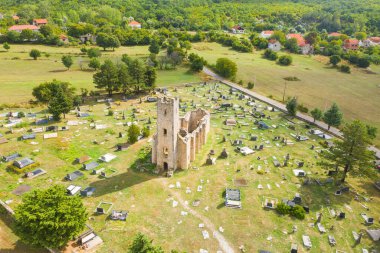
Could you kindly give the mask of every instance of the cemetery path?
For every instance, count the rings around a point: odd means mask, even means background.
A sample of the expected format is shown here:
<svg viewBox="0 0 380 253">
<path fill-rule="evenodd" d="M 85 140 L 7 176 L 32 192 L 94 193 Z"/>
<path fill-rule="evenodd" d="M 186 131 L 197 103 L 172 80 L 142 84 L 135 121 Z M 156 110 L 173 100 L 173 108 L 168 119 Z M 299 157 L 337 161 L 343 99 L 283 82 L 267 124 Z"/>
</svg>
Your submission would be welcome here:
<svg viewBox="0 0 380 253">
<path fill-rule="evenodd" d="M 245 88 L 237 84 L 227 80 L 215 73 L 207 67 L 204 67 L 203 70 L 204 73 L 219 81 L 248 95 L 254 97 L 254 98 L 270 105 L 284 112 L 287 112 L 286 105 L 280 102 L 267 97 Z M 311 116 L 298 112 L 297 113 L 296 117 L 311 124 L 313 124 L 327 132 L 331 133 L 331 134 L 340 138 L 343 138 L 342 132 L 338 129 L 334 127 L 329 128 L 327 124 L 321 121 L 315 121 Z M 368 148 L 373 151 L 380 157 L 380 149 L 373 147 Z"/>
<path fill-rule="evenodd" d="M 212 231 L 212 234 L 214 237 L 218 242 L 221 249 L 224 253 L 233 253 L 235 252 L 233 248 L 223 235 L 218 231 L 213 223 L 206 217 L 189 207 L 189 205 L 185 203 L 180 193 L 169 189 L 170 192 L 182 206 L 184 209 L 194 216 L 199 219 L 204 223 L 205 227 Z M 162 182 L 165 188 L 166 186 L 167 188 L 167 180 L 163 181 Z"/>
</svg>

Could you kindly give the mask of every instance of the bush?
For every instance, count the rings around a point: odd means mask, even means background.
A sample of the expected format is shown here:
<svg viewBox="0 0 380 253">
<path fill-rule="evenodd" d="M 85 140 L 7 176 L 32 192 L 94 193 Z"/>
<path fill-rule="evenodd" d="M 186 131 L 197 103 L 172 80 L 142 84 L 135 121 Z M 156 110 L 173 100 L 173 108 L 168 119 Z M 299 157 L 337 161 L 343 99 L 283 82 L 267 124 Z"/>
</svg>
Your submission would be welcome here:
<svg viewBox="0 0 380 253">
<path fill-rule="evenodd" d="M 109 110 L 107 115 L 109 116 L 113 116 L 114 115 L 114 111 L 110 109 L 111 110 Z"/>
<path fill-rule="evenodd" d="M 227 58 L 218 58 L 215 67 L 217 73 L 223 77 L 228 78 L 234 78 L 237 72 L 237 67 L 236 63 Z"/>
<path fill-rule="evenodd" d="M 287 66 L 291 65 L 292 61 L 292 57 L 289 55 L 285 55 L 281 56 L 278 60 L 278 62 L 280 65 Z"/>
<path fill-rule="evenodd" d="M 150 131 L 149 127 L 145 126 L 142 130 L 142 136 L 145 138 L 149 137 L 150 133 Z"/>
<path fill-rule="evenodd" d="M 358 59 L 357 66 L 361 68 L 365 68 L 369 67 L 370 63 L 369 59 L 362 57 Z"/>
<path fill-rule="evenodd" d="M 305 218 L 305 216 L 306 212 L 302 206 L 297 205 L 292 208 L 291 207 L 290 214 L 290 215 L 296 218 L 301 219 L 301 220 Z"/>
<path fill-rule="evenodd" d="M 270 49 L 266 49 L 263 55 L 266 59 L 274 61 L 277 60 L 278 56 L 277 53 Z"/>
<path fill-rule="evenodd" d="M 128 128 L 128 142 L 131 144 L 133 144 L 137 142 L 138 141 L 138 137 L 140 134 L 140 129 L 137 125 L 133 124 Z"/>
<path fill-rule="evenodd" d="M 247 88 L 249 89 L 253 89 L 255 84 L 252 82 L 248 82 Z"/>
<path fill-rule="evenodd" d="M 25 117 L 25 113 L 23 112 L 19 112 L 18 114 L 18 118 L 22 118 Z"/>
<path fill-rule="evenodd" d="M 298 110 L 303 113 L 308 113 L 308 111 L 309 109 L 302 104 L 299 104 L 297 107 Z"/>
<path fill-rule="evenodd" d="M 351 73 L 350 68 L 348 65 L 344 65 L 344 64 L 340 66 L 339 69 L 341 72 L 346 73 Z"/>
<path fill-rule="evenodd" d="M 276 210 L 278 213 L 283 215 L 291 213 L 290 212 L 290 207 L 282 202 L 281 202 L 277 204 L 276 209 Z"/>
</svg>

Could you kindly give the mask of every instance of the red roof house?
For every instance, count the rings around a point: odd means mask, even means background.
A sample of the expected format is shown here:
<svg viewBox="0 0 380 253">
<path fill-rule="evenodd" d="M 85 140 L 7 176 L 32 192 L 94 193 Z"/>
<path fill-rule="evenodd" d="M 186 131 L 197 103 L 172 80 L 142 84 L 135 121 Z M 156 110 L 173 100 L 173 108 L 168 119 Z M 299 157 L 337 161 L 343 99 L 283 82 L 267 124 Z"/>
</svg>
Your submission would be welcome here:
<svg viewBox="0 0 380 253">
<path fill-rule="evenodd" d="M 336 32 L 331 32 L 333 33 L 329 33 L 328 36 L 329 37 L 340 37 L 342 34 L 343 36 L 343 34 Z"/>
<path fill-rule="evenodd" d="M 357 50 L 359 47 L 359 40 L 355 39 L 346 39 L 344 42 L 344 46 L 343 44 L 344 49 L 349 50 Z"/>
<path fill-rule="evenodd" d="M 300 47 L 304 47 L 306 44 L 305 40 L 301 34 L 289 34 L 286 36 L 288 40 L 294 38 L 297 40 L 297 45 Z"/>
<path fill-rule="evenodd" d="M 271 37 L 274 33 L 274 31 L 268 30 L 264 30 L 266 31 L 262 31 L 260 35 L 262 38 L 267 38 L 267 39 Z"/>
<path fill-rule="evenodd" d="M 370 41 L 376 44 L 380 44 L 380 37 L 372 37 L 368 38 Z"/>
<path fill-rule="evenodd" d="M 42 25 L 46 25 L 48 23 L 47 19 L 33 19 L 33 25 L 38 26 Z"/>
<path fill-rule="evenodd" d="M 9 31 L 13 31 L 20 32 L 20 34 L 23 30 L 27 30 L 28 29 L 34 31 L 38 31 L 39 29 L 39 27 L 34 25 L 15 25 L 11 26 L 8 30 Z"/>
<path fill-rule="evenodd" d="M 127 25 L 133 29 L 141 29 L 141 23 L 138 22 L 134 20 L 133 20 Z"/>
</svg>

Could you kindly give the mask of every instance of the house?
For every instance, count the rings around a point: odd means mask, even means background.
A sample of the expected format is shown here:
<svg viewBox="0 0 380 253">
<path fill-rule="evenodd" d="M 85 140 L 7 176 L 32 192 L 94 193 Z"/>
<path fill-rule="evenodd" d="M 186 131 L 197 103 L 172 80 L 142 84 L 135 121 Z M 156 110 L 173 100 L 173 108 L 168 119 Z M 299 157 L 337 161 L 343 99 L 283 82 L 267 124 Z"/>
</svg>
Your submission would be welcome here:
<svg viewBox="0 0 380 253">
<path fill-rule="evenodd" d="M 272 49 L 270 50 L 277 52 L 281 50 L 281 43 L 275 39 L 270 39 L 268 43 L 268 49 Z"/>
<path fill-rule="evenodd" d="M 32 159 L 28 158 L 22 158 L 24 159 L 17 160 L 13 162 L 13 165 L 18 168 L 21 169 L 25 168 L 26 167 L 35 163 Z"/>
<path fill-rule="evenodd" d="M 235 25 L 237 26 L 233 26 L 231 29 L 231 32 L 235 34 L 243 34 L 245 33 L 245 29 L 239 25 Z"/>
<path fill-rule="evenodd" d="M 48 24 L 48 23 L 47 19 L 33 19 L 33 25 L 38 26 L 40 26 Z"/>
<path fill-rule="evenodd" d="M 266 31 L 262 31 L 260 34 L 260 37 L 267 39 L 269 39 L 274 33 L 274 31 L 268 30 L 264 30 Z"/>
<path fill-rule="evenodd" d="M 380 45 L 380 37 L 370 37 L 366 39 L 366 40 L 359 42 L 360 46 L 367 47 Z"/>
<path fill-rule="evenodd" d="M 241 199 L 240 190 L 238 189 L 231 189 L 227 188 L 226 190 L 225 205 L 228 207 L 237 208 L 241 208 Z"/>
<path fill-rule="evenodd" d="M 359 40 L 355 39 L 346 39 L 344 42 L 343 48 L 346 50 L 357 50 L 359 47 Z"/>
<path fill-rule="evenodd" d="M 28 30 L 37 31 L 39 30 L 39 27 L 34 25 L 15 25 L 11 26 L 8 30 L 9 31 L 15 31 L 20 33 L 24 30 Z"/>
<path fill-rule="evenodd" d="M 336 32 L 331 32 L 333 33 L 329 33 L 328 36 L 329 38 L 334 37 L 339 37 L 343 35 L 343 34 Z"/>
<path fill-rule="evenodd" d="M 128 26 L 133 29 L 141 29 L 142 26 L 140 25 L 142 24 L 134 20 L 130 22 L 129 22 Z"/>
<path fill-rule="evenodd" d="M 59 40 L 65 44 L 69 43 L 69 40 L 67 36 L 63 34 L 62 33 L 59 37 Z"/>
<path fill-rule="evenodd" d="M 95 43 L 96 41 L 96 35 L 93 35 L 89 33 L 88 34 L 82 35 L 78 38 L 82 41 L 80 42 L 84 43 L 88 42 Z"/>
<path fill-rule="evenodd" d="M 308 54 L 312 53 L 313 49 L 311 45 L 307 43 L 301 34 L 289 34 L 285 37 L 289 40 L 295 38 L 302 54 Z"/>
</svg>

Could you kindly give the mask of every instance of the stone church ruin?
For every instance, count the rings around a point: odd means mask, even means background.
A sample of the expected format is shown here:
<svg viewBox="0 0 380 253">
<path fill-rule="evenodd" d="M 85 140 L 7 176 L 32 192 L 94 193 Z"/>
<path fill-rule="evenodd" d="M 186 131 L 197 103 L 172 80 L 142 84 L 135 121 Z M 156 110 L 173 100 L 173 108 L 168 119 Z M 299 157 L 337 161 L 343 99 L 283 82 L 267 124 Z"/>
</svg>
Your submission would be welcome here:
<svg viewBox="0 0 380 253">
<path fill-rule="evenodd" d="M 157 100 L 157 132 L 153 138 L 152 159 L 152 163 L 156 164 L 159 172 L 166 172 L 168 176 L 171 176 L 176 169 L 187 169 L 189 165 L 195 158 L 195 156 L 206 142 L 208 133 L 210 129 L 210 113 L 200 108 L 194 111 L 188 112 L 182 117 L 179 116 L 179 99 L 177 98 L 162 97 Z"/>
</svg>

